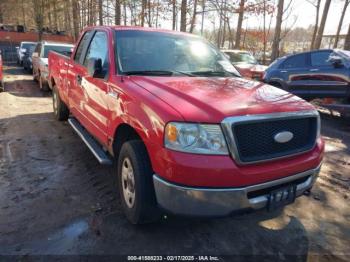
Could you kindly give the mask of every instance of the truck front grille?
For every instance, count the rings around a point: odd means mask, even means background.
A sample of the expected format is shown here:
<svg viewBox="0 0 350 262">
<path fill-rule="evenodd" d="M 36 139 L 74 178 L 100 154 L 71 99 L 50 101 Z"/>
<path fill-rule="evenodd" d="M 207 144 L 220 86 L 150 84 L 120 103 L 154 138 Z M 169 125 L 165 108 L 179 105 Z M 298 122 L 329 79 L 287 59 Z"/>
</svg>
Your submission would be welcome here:
<svg viewBox="0 0 350 262">
<path fill-rule="evenodd" d="M 307 111 L 304 115 L 301 113 L 286 113 L 285 117 L 283 114 L 273 114 L 262 116 L 263 115 L 251 116 L 234 118 L 224 124 L 224 130 L 226 124 L 226 134 L 229 133 L 229 142 L 231 152 L 236 161 L 242 164 L 265 161 L 294 155 L 311 150 L 315 145 L 318 133 L 319 123 L 318 113 L 313 111 Z M 274 138 L 276 134 L 285 131 L 293 133 L 293 137 L 290 141 L 283 143 L 276 142 Z"/>
</svg>

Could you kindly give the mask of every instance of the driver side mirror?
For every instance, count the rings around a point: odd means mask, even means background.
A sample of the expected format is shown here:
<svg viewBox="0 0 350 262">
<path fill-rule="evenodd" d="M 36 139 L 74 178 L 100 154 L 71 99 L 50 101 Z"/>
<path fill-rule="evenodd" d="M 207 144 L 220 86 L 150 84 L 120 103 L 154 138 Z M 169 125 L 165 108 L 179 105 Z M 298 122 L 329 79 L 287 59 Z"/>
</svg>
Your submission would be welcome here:
<svg viewBox="0 0 350 262">
<path fill-rule="evenodd" d="M 335 68 L 340 68 L 344 66 L 341 57 L 336 56 L 332 56 L 334 57 L 331 57 L 329 61 L 332 63 Z"/>
<path fill-rule="evenodd" d="M 102 60 L 99 58 L 89 58 L 87 67 L 88 75 L 94 78 L 104 78 L 103 70 L 102 65 Z"/>
</svg>

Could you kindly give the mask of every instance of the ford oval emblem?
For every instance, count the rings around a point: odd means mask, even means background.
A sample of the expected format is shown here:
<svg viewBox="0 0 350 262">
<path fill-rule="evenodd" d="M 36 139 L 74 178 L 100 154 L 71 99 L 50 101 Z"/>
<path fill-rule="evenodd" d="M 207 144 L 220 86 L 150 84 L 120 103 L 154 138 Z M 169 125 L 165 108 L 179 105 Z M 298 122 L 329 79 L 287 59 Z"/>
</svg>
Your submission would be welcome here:
<svg viewBox="0 0 350 262">
<path fill-rule="evenodd" d="M 294 135 L 292 132 L 287 131 L 284 131 L 277 133 L 274 137 L 275 142 L 280 143 L 286 143 L 293 139 Z"/>
</svg>

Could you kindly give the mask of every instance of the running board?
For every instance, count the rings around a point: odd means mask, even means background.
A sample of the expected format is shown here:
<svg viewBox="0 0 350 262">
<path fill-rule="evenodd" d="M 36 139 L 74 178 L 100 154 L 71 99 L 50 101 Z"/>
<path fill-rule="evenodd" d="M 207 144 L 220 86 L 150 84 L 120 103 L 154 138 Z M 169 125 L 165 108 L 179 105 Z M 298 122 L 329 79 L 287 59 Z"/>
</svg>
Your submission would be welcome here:
<svg viewBox="0 0 350 262">
<path fill-rule="evenodd" d="M 100 164 L 105 165 L 112 165 L 112 161 L 108 154 L 106 153 L 98 143 L 86 130 L 75 118 L 69 118 L 68 121 L 69 123 L 76 132 L 84 142 L 96 158 Z"/>
</svg>

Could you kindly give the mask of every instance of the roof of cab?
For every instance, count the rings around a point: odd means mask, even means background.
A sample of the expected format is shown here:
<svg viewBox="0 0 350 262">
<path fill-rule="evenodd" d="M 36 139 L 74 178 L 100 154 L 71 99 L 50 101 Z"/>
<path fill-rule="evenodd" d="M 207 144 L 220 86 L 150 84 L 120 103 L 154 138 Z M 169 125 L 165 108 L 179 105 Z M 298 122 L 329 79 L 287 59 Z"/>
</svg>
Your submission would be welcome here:
<svg viewBox="0 0 350 262">
<path fill-rule="evenodd" d="M 133 26 L 123 26 L 120 25 L 116 26 L 93 26 L 87 27 L 83 30 L 85 31 L 88 30 L 92 30 L 103 29 L 120 31 L 129 30 L 155 32 L 161 32 L 174 34 L 181 35 L 186 35 L 197 36 L 198 38 L 198 35 L 193 34 L 185 32 L 176 31 L 167 29 L 153 28 L 149 27 Z"/>
<path fill-rule="evenodd" d="M 74 46 L 74 44 L 61 42 L 45 41 L 41 41 L 41 44 L 44 45 L 53 45 L 58 46 L 56 45 L 61 46 Z"/>
</svg>

